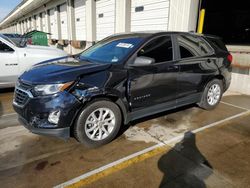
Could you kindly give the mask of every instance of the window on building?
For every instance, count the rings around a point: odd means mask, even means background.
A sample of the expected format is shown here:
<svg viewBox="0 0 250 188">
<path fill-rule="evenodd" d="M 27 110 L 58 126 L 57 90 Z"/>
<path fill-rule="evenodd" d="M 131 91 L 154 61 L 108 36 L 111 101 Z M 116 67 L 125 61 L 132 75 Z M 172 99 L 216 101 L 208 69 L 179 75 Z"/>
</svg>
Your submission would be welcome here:
<svg viewBox="0 0 250 188">
<path fill-rule="evenodd" d="M 155 63 L 170 61 L 174 60 L 173 59 L 173 53 L 171 37 L 169 36 L 161 36 L 163 37 L 158 37 L 155 39 L 154 39 L 147 44 L 142 48 L 138 54 L 138 56 L 144 56 L 149 57 L 155 59 Z"/>
</svg>

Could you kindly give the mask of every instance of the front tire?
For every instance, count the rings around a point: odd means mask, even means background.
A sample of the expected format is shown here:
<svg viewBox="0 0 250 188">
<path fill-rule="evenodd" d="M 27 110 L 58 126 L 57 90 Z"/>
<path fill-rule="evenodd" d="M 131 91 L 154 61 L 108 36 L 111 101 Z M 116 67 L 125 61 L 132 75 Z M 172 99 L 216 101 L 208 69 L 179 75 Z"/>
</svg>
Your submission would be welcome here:
<svg viewBox="0 0 250 188">
<path fill-rule="evenodd" d="M 92 103 L 82 110 L 78 118 L 74 127 L 74 135 L 77 140 L 82 143 L 89 147 L 97 147 L 108 143 L 114 139 L 118 133 L 121 126 L 121 113 L 119 107 L 114 103 L 110 101 L 106 100 L 101 100 Z"/>
<path fill-rule="evenodd" d="M 200 102 L 198 103 L 199 107 L 200 107 L 207 110 L 211 110 L 215 108 L 219 103 L 221 99 L 223 92 L 223 85 L 222 81 L 217 79 L 213 79 L 207 84 L 205 88 Z"/>
</svg>

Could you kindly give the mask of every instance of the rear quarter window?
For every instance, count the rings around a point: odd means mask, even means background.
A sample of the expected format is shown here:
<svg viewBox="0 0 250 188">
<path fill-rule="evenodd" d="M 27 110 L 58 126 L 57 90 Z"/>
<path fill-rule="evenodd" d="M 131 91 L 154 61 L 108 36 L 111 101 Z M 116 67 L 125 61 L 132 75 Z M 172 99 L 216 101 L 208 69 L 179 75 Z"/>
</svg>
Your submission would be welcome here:
<svg viewBox="0 0 250 188">
<path fill-rule="evenodd" d="M 209 55 L 213 53 L 213 48 L 202 38 L 198 36 L 186 35 L 179 35 L 178 37 L 177 35 L 178 46 L 179 44 L 180 57 L 182 58 L 186 58 L 204 56 Z"/>
<path fill-rule="evenodd" d="M 218 38 L 207 37 L 208 42 L 209 41 L 217 48 L 224 51 L 228 51 L 228 50 L 222 40 Z"/>
</svg>

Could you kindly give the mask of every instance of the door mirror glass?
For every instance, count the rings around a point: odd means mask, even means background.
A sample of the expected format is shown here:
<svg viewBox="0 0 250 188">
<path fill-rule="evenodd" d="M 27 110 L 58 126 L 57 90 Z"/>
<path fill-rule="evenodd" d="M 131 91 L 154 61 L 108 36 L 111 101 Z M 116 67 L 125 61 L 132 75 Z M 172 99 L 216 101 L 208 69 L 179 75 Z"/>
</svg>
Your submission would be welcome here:
<svg viewBox="0 0 250 188">
<path fill-rule="evenodd" d="M 149 57 L 141 56 L 139 57 L 137 57 L 132 65 L 133 66 L 145 66 L 150 65 L 154 63 L 155 63 L 155 59 Z"/>
</svg>

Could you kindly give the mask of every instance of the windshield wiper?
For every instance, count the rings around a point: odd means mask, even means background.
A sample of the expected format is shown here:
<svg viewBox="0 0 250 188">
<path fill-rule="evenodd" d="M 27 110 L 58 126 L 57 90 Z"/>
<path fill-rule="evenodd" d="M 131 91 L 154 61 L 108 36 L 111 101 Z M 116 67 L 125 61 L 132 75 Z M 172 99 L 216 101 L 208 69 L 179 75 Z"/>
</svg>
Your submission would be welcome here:
<svg viewBox="0 0 250 188">
<path fill-rule="evenodd" d="M 79 60 L 83 61 L 87 61 L 88 62 L 93 63 L 93 61 L 83 56 L 79 56 L 81 55 L 78 56 Z"/>
</svg>

